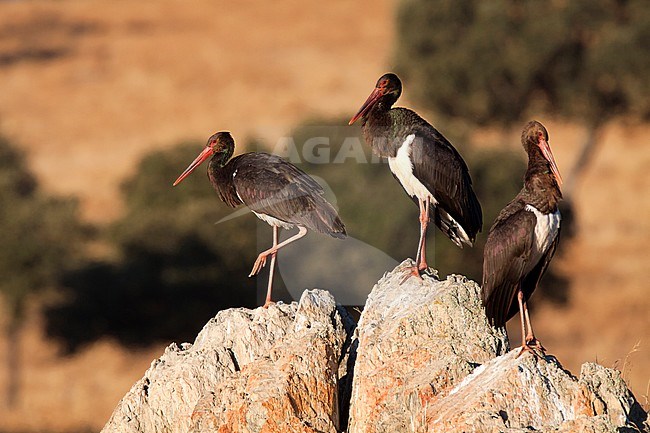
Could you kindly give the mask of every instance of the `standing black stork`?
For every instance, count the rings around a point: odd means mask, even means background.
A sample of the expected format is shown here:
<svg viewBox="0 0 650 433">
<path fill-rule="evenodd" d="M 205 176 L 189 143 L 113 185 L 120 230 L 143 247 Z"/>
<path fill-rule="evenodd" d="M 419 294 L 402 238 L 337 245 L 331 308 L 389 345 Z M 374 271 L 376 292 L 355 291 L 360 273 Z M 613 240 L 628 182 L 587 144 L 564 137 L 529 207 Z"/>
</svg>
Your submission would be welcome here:
<svg viewBox="0 0 650 433">
<path fill-rule="evenodd" d="M 375 88 L 357 113 L 350 121 L 350 125 L 362 117 L 362 129 L 365 140 L 377 155 L 388 158 L 390 170 L 409 196 L 418 204 L 420 212 L 420 237 L 415 266 L 410 271 L 417 276 L 428 267 L 426 260 L 426 233 L 428 222 L 432 219 L 439 228 L 453 243 L 462 248 L 463 243 L 471 246 L 482 225 L 482 212 L 480 204 L 472 188 L 472 181 L 466 164 L 458 152 L 444 136 L 416 113 L 408 108 L 391 108 L 401 95 L 402 87 L 400 79 L 394 73 L 388 73 L 379 78 Z"/>
<path fill-rule="evenodd" d="M 271 261 L 265 308 L 270 304 L 276 257 L 279 249 L 305 236 L 308 229 L 338 238 L 346 238 L 345 227 L 332 205 L 323 197 L 324 191 L 316 181 L 297 167 L 277 156 L 266 153 L 246 153 L 231 159 L 235 144 L 230 132 L 217 132 L 209 138 L 205 148 L 172 185 L 177 185 L 205 160 L 211 157 L 208 167 L 208 177 L 223 202 L 232 207 L 244 204 L 259 218 L 273 227 L 273 246 L 258 255 L 249 277 L 258 274 L 271 255 Z M 279 228 L 290 229 L 298 226 L 298 233 L 278 244 Z"/>
<path fill-rule="evenodd" d="M 519 355 L 526 350 L 535 353 L 530 346 L 537 347 L 544 352 L 543 347 L 535 337 L 532 328 L 527 307 L 527 302 L 547 268 L 555 252 L 559 237 L 561 216 L 557 205 L 562 197 L 560 187 L 562 180 L 548 142 L 548 132 L 542 124 L 536 121 L 530 121 L 523 130 L 521 139 L 524 148 L 528 155 L 528 167 L 524 179 L 524 186 L 515 198 L 501 211 L 490 230 L 484 251 L 482 297 L 488 319 L 494 326 L 501 327 L 520 310 L 522 337 L 522 347 Z"/>
</svg>

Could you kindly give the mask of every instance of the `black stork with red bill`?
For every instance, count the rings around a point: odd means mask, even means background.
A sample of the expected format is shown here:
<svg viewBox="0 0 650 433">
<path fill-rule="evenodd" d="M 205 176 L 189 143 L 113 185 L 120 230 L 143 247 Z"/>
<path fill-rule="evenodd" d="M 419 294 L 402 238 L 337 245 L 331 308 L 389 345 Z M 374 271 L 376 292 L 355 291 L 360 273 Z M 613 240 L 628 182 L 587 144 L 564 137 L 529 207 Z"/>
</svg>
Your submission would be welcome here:
<svg viewBox="0 0 650 433">
<path fill-rule="evenodd" d="M 324 190 L 314 179 L 292 164 L 275 155 L 254 152 L 242 154 L 231 159 L 236 143 L 229 132 L 217 132 L 209 138 L 205 148 L 172 185 L 177 185 L 202 163 L 209 158 L 208 171 L 209 180 L 219 195 L 222 201 L 233 208 L 244 204 L 259 218 L 273 227 L 273 246 L 259 254 L 249 276 L 257 275 L 264 266 L 268 257 L 271 257 L 268 286 L 264 308 L 268 307 L 272 302 L 271 297 L 276 258 L 278 250 L 303 237 L 310 230 L 339 238 L 346 238 L 345 227 L 333 206 L 324 197 Z M 289 229 L 298 227 L 298 233 L 279 243 L 279 228 Z"/>
<path fill-rule="evenodd" d="M 556 249 L 559 240 L 561 215 L 557 206 L 562 197 L 560 187 L 562 180 L 552 152 L 550 148 L 548 132 L 542 124 L 536 121 L 531 121 L 524 127 L 521 139 L 524 149 L 528 155 L 528 166 L 524 179 L 524 186 L 515 198 L 501 211 L 490 230 L 484 251 L 482 290 L 482 298 L 489 321 L 496 327 L 501 327 L 519 311 L 521 320 L 522 346 L 519 355 L 525 351 L 535 354 L 533 348 L 545 350 L 534 334 L 527 306 L 527 302 L 547 269 Z"/>
<path fill-rule="evenodd" d="M 413 275 L 418 276 L 428 268 L 426 260 L 426 232 L 430 219 L 455 244 L 462 249 L 463 244 L 472 246 L 476 236 L 482 227 L 482 212 L 480 204 L 472 188 L 472 182 L 467 165 L 453 145 L 436 129 L 411 109 L 392 107 L 401 95 L 402 83 L 395 73 L 387 73 L 377 80 L 375 88 L 357 113 L 350 121 L 350 125 L 362 118 L 363 137 L 375 154 L 388 159 L 390 170 L 406 192 L 419 206 L 420 236 L 415 266 L 410 270 Z"/>
</svg>

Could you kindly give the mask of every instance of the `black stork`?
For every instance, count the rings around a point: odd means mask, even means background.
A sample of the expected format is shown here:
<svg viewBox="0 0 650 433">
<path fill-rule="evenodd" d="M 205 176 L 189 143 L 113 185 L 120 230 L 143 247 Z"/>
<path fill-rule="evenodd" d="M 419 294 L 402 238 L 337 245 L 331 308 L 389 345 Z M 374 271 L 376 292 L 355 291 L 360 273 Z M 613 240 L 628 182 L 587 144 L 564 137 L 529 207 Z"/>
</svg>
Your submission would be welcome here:
<svg viewBox="0 0 650 433">
<path fill-rule="evenodd" d="M 375 154 L 388 159 L 390 170 L 409 196 L 418 204 L 420 212 L 420 237 L 415 265 L 411 270 L 412 274 L 418 276 L 429 267 L 426 262 L 426 234 L 428 223 L 432 219 L 438 228 L 455 244 L 461 248 L 465 244 L 472 246 L 476 236 L 482 227 L 482 212 L 480 204 L 473 190 L 468 168 L 460 154 L 444 136 L 416 113 L 408 108 L 391 108 L 401 95 L 402 87 L 400 79 L 394 73 L 388 73 L 379 78 L 375 88 L 357 113 L 350 121 L 350 125 L 361 118 L 364 138 Z"/>
<path fill-rule="evenodd" d="M 231 159 L 234 151 L 235 143 L 229 132 L 217 132 L 209 138 L 205 148 L 172 185 L 175 186 L 188 176 L 193 170 L 206 160 L 211 157 L 208 167 L 208 178 L 224 203 L 232 207 L 244 204 L 259 218 L 273 227 L 273 246 L 259 254 L 249 276 L 257 275 L 271 255 L 271 260 L 265 308 L 270 305 L 276 257 L 279 249 L 305 236 L 308 229 L 338 238 L 346 238 L 345 227 L 332 205 L 323 197 L 324 191 L 316 181 L 294 165 L 274 155 L 254 152 L 242 154 Z M 289 229 L 298 227 L 298 233 L 278 244 L 279 228 Z"/>
<path fill-rule="evenodd" d="M 560 187 L 562 180 L 549 144 L 548 132 L 542 124 L 536 121 L 530 121 L 523 130 L 521 140 L 524 148 L 528 155 L 528 167 L 524 179 L 524 186 L 518 194 L 499 214 L 490 230 L 484 251 L 482 290 L 482 297 L 488 319 L 494 326 L 501 327 L 519 311 L 521 320 L 522 336 L 522 346 L 519 356 L 524 350 L 535 354 L 531 347 L 544 348 L 534 336 L 527 307 L 527 302 L 547 268 L 555 252 L 559 239 L 561 215 L 557 206 L 562 197 Z"/>
</svg>

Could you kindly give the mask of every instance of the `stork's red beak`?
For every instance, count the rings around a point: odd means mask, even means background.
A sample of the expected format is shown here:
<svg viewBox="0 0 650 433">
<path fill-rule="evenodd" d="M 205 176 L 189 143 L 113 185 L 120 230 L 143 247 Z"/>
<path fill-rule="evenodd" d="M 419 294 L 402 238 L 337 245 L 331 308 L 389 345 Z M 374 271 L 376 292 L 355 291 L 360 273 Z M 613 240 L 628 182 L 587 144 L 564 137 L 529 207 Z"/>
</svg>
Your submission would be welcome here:
<svg viewBox="0 0 650 433">
<path fill-rule="evenodd" d="M 556 163 L 552 152 L 548 143 L 545 139 L 540 137 L 538 141 L 538 146 L 542 152 L 543 156 L 546 158 L 550 165 L 551 170 L 559 185 L 563 184 L 562 183 L 562 178 Z"/>
<path fill-rule="evenodd" d="M 357 113 L 349 122 L 349 126 L 356 122 L 359 118 L 363 117 L 372 107 L 384 94 L 384 89 L 376 87 L 372 92 Z"/>
<path fill-rule="evenodd" d="M 176 180 L 173 184 L 174 187 L 187 177 L 197 167 L 207 159 L 212 156 L 214 152 L 212 148 L 207 145 L 204 149 L 186 169 Z"/>
</svg>

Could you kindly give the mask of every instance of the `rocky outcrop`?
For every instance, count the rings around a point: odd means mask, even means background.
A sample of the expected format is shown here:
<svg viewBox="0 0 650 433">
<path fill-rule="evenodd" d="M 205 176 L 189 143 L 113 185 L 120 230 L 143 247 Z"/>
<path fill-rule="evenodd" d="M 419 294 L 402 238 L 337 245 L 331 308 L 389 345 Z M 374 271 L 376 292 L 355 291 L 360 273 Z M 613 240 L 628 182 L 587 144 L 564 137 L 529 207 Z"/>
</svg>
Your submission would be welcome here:
<svg viewBox="0 0 650 433">
<path fill-rule="evenodd" d="M 425 415 L 439 394 L 457 383 L 472 372 L 476 367 L 506 352 L 508 345 L 506 334 L 491 327 L 482 311 L 477 285 L 461 277 L 452 276 L 443 282 L 426 275 L 421 279 L 411 278 L 403 282 L 404 273 L 398 269 L 378 281 L 369 297 L 355 333 L 358 345 L 350 413 L 350 433 L 373 432 L 424 431 L 428 421 Z"/>
<path fill-rule="evenodd" d="M 585 364 L 578 379 L 565 370 L 553 356 L 536 357 L 527 352 L 517 358 L 519 349 L 509 350 L 505 333 L 488 325 L 480 302 L 478 285 L 462 277 L 451 276 L 441 281 L 434 277 L 403 279 L 405 262 L 378 282 L 372 290 L 356 329 L 344 309 L 337 307 L 331 295 L 323 290 L 306 290 L 297 304 L 276 304 L 267 309 L 232 309 L 221 312 L 205 326 L 192 345 L 170 346 L 121 401 L 103 431 L 114 432 L 370 432 L 603 432 L 648 431 L 647 416 L 621 379 L 620 372 L 594 364 Z"/>
<path fill-rule="evenodd" d="M 544 431 L 581 432 L 585 431 L 602 432 L 617 431 L 618 427 L 625 427 L 630 431 L 636 431 L 642 427 L 643 412 L 633 413 L 641 408 L 626 388 L 618 372 L 593 364 L 585 364 L 579 380 L 563 369 L 557 360 L 551 356 L 540 358 L 527 354 L 517 357 L 520 349 L 516 349 L 503 356 L 494 359 L 478 368 L 454 387 L 445 391 L 435 403 L 427 408 L 424 416 L 426 427 L 420 431 L 463 432 L 471 431 L 488 432 Z"/>
<path fill-rule="evenodd" d="M 193 344 L 171 345 L 124 397 L 102 431 L 107 432 L 306 432 L 336 432 L 339 425 L 338 389 L 340 356 L 349 331 L 344 327 L 350 321 L 345 310 L 337 307 L 332 296 L 323 290 L 306 290 L 298 303 L 273 305 L 267 309 L 248 310 L 241 308 L 222 311 L 203 328 Z"/>
<path fill-rule="evenodd" d="M 480 299 L 480 288 L 473 282 L 458 276 L 451 276 L 442 281 L 426 276 L 421 280 L 412 277 L 402 283 L 403 273 L 400 269 L 413 262 L 406 262 L 380 280 L 371 292 L 356 330 L 354 343 L 358 344 L 354 373 L 349 433 L 410 432 L 527 432 L 575 431 L 610 432 L 622 428 L 632 431 L 643 429 L 646 416 L 625 385 L 618 372 L 595 364 L 584 364 L 579 380 L 564 370 L 554 357 L 548 356 L 538 358 L 528 353 L 518 357 L 519 348 L 509 351 L 506 334 L 489 326 Z"/>
</svg>

